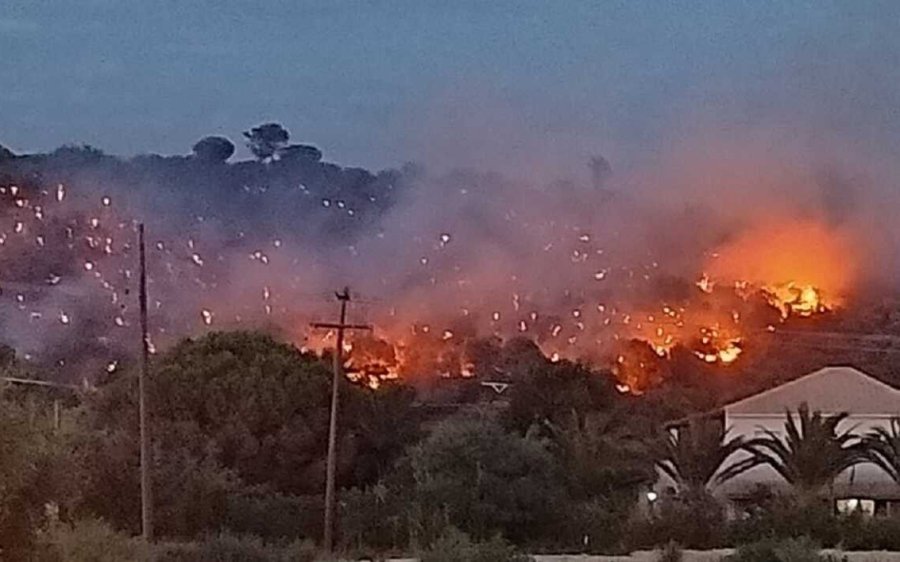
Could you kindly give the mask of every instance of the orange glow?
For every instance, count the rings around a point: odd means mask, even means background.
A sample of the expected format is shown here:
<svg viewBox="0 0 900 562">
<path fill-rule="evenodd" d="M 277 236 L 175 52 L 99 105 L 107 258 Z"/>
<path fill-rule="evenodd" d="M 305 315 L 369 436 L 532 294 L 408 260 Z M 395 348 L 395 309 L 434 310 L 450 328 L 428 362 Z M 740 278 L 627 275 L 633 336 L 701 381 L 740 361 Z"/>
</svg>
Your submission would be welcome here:
<svg viewBox="0 0 900 562">
<path fill-rule="evenodd" d="M 758 289 L 770 304 L 779 310 L 783 318 L 793 315 L 807 317 L 839 307 L 847 297 L 852 288 L 858 272 L 859 248 L 847 233 L 828 228 L 823 222 L 787 220 L 782 222 L 769 222 L 749 230 L 717 250 L 706 269 L 711 279 L 736 283 L 746 283 Z"/>
<path fill-rule="evenodd" d="M 625 315 L 622 327 L 630 339 L 642 343 L 662 361 L 669 359 L 675 346 L 684 347 L 706 364 L 727 366 L 738 360 L 743 353 L 747 339 L 751 333 L 775 331 L 770 323 L 744 327 L 742 320 L 749 312 L 751 318 L 760 305 L 772 307 L 784 323 L 790 318 L 807 319 L 836 309 L 844 304 L 856 281 L 860 249 L 848 234 L 814 221 L 777 221 L 768 220 L 749 229 L 714 251 L 695 283 L 698 291 L 677 306 L 665 305 L 651 313 L 636 313 Z M 633 393 L 653 385 L 660 377 L 659 366 L 653 364 L 652 357 L 629 348 L 617 355 L 614 370 L 622 385 Z"/>
<path fill-rule="evenodd" d="M 459 377 L 466 378 L 474 376 L 474 366 L 466 357 L 462 343 L 451 345 L 447 330 L 439 334 L 432 334 L 431 330 L 396 336 L 387 335 L 384 330 L 379 330 L 380 336 L 351 334 L 345 335 L 344 348 L 344 372 L 349 380 L 376 389 L 386 382 L 413 374 L 436 374 L 445 378 Z M 301 350 L 322 354 L 333 349 L 335 342 L 334 331 L 307 334 Z"/>
<path fill-rule="evenodd" d="M 583 360 L 598 366 L 610 367 L 621 392 L 641 393 L 670 376 L 670 361 L 678 348 L 705 365 L 726 370 L 749 354 L 750 342 L 775 330 L 774 324 L 797 321 L 807 322 L 844 304 L 856 282 L 859 249 L 847 234 L 814 221 L 777 221 L 768 219 L 749 228 L 713 250 L 686 291 L 672 293 L 667 301 L 640 300 L 638 306 L 603 302 L 569 304 L 555 315 L 529 309 L 520 293 L 512 292 L 512 310 L 498 311 L 495 303 L 485 303 L 482 311 L 466 305 L 464 320 L 426 308 L 418 312 L 430 320 L 429 324 L 411 323 L 413 315 L 378 325 L 376 335 L 351 334 L 347 338 L 345 367 L 348 379 L 375 388 L 398 377 L 415 379 L 473 377 L 474 365 L 467 352 L 470 342 L 487 334 L 499 337 L 528 337 L 540 347 L 550 361 Z M 334 333 L 308 334 L 307 347 L 320 353 L 334 346 Z M 476 322 L 479 318 L 490 324 L 490 333 Z"/>
</svg>

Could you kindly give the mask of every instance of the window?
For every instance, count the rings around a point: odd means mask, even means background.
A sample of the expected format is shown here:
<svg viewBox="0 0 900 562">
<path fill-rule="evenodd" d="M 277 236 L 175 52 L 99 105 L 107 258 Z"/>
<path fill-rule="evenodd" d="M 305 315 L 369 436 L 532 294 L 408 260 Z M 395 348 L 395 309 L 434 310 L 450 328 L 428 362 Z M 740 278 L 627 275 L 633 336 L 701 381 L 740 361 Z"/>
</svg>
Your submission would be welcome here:
<svg viewBox="0 0 900 562">
<path fill-rule="evenodd" d="M 858 512 L 870 516 L 874 515 L 875 511 L 875 500 L 858 498 L 850 498 L 846 499 L 840 499 L 836 500 L 836 509 L 839 514 L 849 514 L 854 512 Z"/>
</svg>

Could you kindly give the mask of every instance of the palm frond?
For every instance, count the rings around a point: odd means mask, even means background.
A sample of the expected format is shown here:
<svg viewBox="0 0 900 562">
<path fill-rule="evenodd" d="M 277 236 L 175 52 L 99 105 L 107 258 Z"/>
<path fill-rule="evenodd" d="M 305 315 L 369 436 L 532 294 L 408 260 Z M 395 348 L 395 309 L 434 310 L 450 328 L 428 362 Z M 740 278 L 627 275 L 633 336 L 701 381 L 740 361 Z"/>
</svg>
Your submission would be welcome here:
<svg viewBox="0 0 900 562">
<path fill-rule="evenodd" d="M 839 425 L 848 418 L 847 412 L 831 415 L 824 415 L 818 411 L 810 412 L 808 404 L 801 404 L 795 414 L 789 410 L 785 411 L 784 438 L 770 430 L 763 429 L 764 436 L 748 441 L 745 447 L 751 452 L 752 460 L 747 463 L 765 464 L 771 467 L 793 486 L 807 490 L 817 490 L 830 483 L 843 471 L 869 458 L 869 444 L 854 432 L 854 428 L 839 430 Z"/>
</svg>

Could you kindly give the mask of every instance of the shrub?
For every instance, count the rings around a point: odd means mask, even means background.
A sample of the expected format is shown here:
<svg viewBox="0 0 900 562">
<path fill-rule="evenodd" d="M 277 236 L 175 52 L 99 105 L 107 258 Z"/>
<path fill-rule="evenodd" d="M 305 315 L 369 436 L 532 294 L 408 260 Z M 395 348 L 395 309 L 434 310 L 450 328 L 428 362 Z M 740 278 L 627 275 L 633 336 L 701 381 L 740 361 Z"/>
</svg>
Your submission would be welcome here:
<svg viewBox="0 0 900 562">
<path fill-rule="evenodd" d="M 707 494 L 703 493 L 677 498 L 672 498 L 659 502 L 657 513 L 647 518 L 639 518 L 631 522 L 628 535 L 631 547 L 641 548 L 665 546 L 669 541 L 674 541 L 689 548 L 706 549 L 718 547 L 724 543 L 726 531 L 724 509 L 716 499 Z"/>
<path fill-rule="evenodd" d="M 796 538 L 783 540 L 767 539 L 739 546 L 734 554 L 724 559 L 729 562 L 839 562 L 835 556 L 820 554 L 819 547 L 816 543 L 807 537 Z"/>
<path fill-rule="evenodd" d="M 258 537 L 240 536 L 225 534 L 219 534 L 198 542 L 186 543 L 172 543 L 161 545 L 156 550 L 156 562 L 314 562 L 317 552 L 315 545 L 308 541 L 297 541 L 286 545 L 266 543 Z"/>
<path fill-rule="evenodd" d="M 785 539 L 795 537 L 808 537 L 821 545 L 829 547 L 837 545 L 841 540 L 841 523 L 832 513 L 828 503 L 812 498 L 774 497 L 754 507 L 743 520 L 736 521 L 730 524 L 728 541 L 732 544 L 752 543 L 766 539 Z"/>
<path fill-rule="evenodd" d="M 80 520 L 71 525 L 59 524 L 54 525 L 40 537 L 40 562 L 139 562 L 150 560 L 148 547 L 138 539 L 133 539 L 114 530 L 111 526 L 100 520 Z"/>
<path fill-rule="evenodd" d="M 670 541 L 660 552 L 658 559 L 658 562 L 682 562 L 683 558 L 683 553 L 681 548 L 675 541 Z"/>
<path fill-rule="evenodd" d="M 77 472 L 71 469 L 68 457 L 69 451 L 59 432 L 54 432 L 40 409 L 40 404 L 22 396 L 20 401 L 12 400 L 8 390 L 0 387 L 0 551 L 6 559 L 27 559 L 36 547 L 37 532 L 47 523 L 47 504 L 59 502 L 70 503 L 77 495 Z M 4 352 L 0 348 L 0 361 Z"/>
<path fill-rule="evenodd" d="M 420 562 L 530 562 L 531 558 L 518 552 L 514 547 L 498 536 L 483 542 L 473 542 L 468 535 L 452 527 L 444 532 L 428 549 L 421 553 Z"/>
<path fill-rule="evenodd" d="M 321 535 L 323 500 L 318 496 L 287 496 L 275 492 L 267 493 L 254 491 L 246 493 L 228 495 L 222 526 L 230 533 L 238 535 L 254 535 L 266 540 L 291 540 L 317 536 Z"/>
<path fill-rule="evenodd" d="M 629 531 L 626 527 L 629 523 L 633 510 L 631 505 L 623 506 L 597 498 L 586 501 L 569 503 L 553 536 L 556 540 L 552 543 L 545 539 L 541 543 L 541 547 L 570 552 L 579 550 L 592 554 L 625 554 L 628 550 L 624 542 L 629 536 Z"/>
<path fill-rule="evenodd" d="M 341 525 L 344 544 L 352 548 L 368 548 L 384 551 L 405 547 L 409 541 L 409 522 L 406 498 L 401 490 L 380 483 L 365 489 L 355 488 L 347 491 L 342 495 L 341 516 Z"/>
<path fill-rule="evenodd" d="M 558 463 L 544 441 L 507 432 L 489 413 L 463 412 L 436 424 L 429 436 L 410 450 L 409 458 L 414 484 L 414 509 L 420 510 L 424 519 L 442 518 L 478 539 L 486 539 L 498 533 L 521 544 L 544 534 L 558 519 L 559 506 L 565 501 L 564 480 Z M 442 527 L 424 533 L 426 545 Z"/>
<path fill-rule="evenodd" d="M 894 517 L 883 517 L 867 518 L 854 514 L 839 519 L 841 539 L 840 543 L 843 550 L 882 550 L 895 551 L 900 550 L 900 518 Z"/>
</svg>

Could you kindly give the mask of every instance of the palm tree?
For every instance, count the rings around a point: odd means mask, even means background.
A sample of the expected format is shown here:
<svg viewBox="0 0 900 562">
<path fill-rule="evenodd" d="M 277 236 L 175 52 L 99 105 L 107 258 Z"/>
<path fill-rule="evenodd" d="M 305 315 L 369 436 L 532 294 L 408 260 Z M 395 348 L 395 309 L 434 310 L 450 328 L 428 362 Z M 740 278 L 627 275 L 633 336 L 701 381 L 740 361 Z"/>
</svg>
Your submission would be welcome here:
<svg viewBox="0 0 900 562">
<path fill-rule="evenodd" d="M 633 426 L 620 416 L 598 413 L 589 413 L 582 419 L 573 411 L 568 422 L 560 426 L 547 422 L 531 431 L 543 429 L 549 436 L 555 449 L 565 461 L 571 482 L 580 496 L 587 497 L 599 496 L 608 498 L 620 493 L 627 494 L 638 486 L 652 481 L 655 476 L 650 446 Z"/>
<path fill-rule="evenodd" d="M 721 424 L 701 421 L 693 421 L 677 432 L 670 433 L 664 444 L 664 453 L 656 463 L 660 470 L 672 479 L 681 492 L 705 492 L 709 486 L 721 484 L 751 467 L 747 461 L 736 461 L 723 469 L 723 465 L 728 458 L 745 447 L 745 440 L 740 436 L 728 438 L 728 432 Z"/>
<path fill-rule="evenodd" d="M 798 408 L 795 416 L 787 409 L 784 426 L 785 434 L 784 439 L 771 430 L 763 429 L 765 436 L 748 441 L 746 449 L 751 452 L 753 465 L 768 465 L 781 475 L 795 490 L 808 495 L 814 495 L 830 484 L 843 471 L 866 460 L 866 447 L 852 429 L 838 431 L 838 426 L 849 416 L 846 412 L 825 416 L 820 411 L 811 412 L 805 403 Z"/>
<path fill-rule="evenodd" d="M 900 483 L 900 418 L 895 417 L 890 420 L 890 428 L 878 427 L 869 432 L 863 439 L 867 461 L 871 462 L 886 472 L 895 482 Z"/>
</svg>

